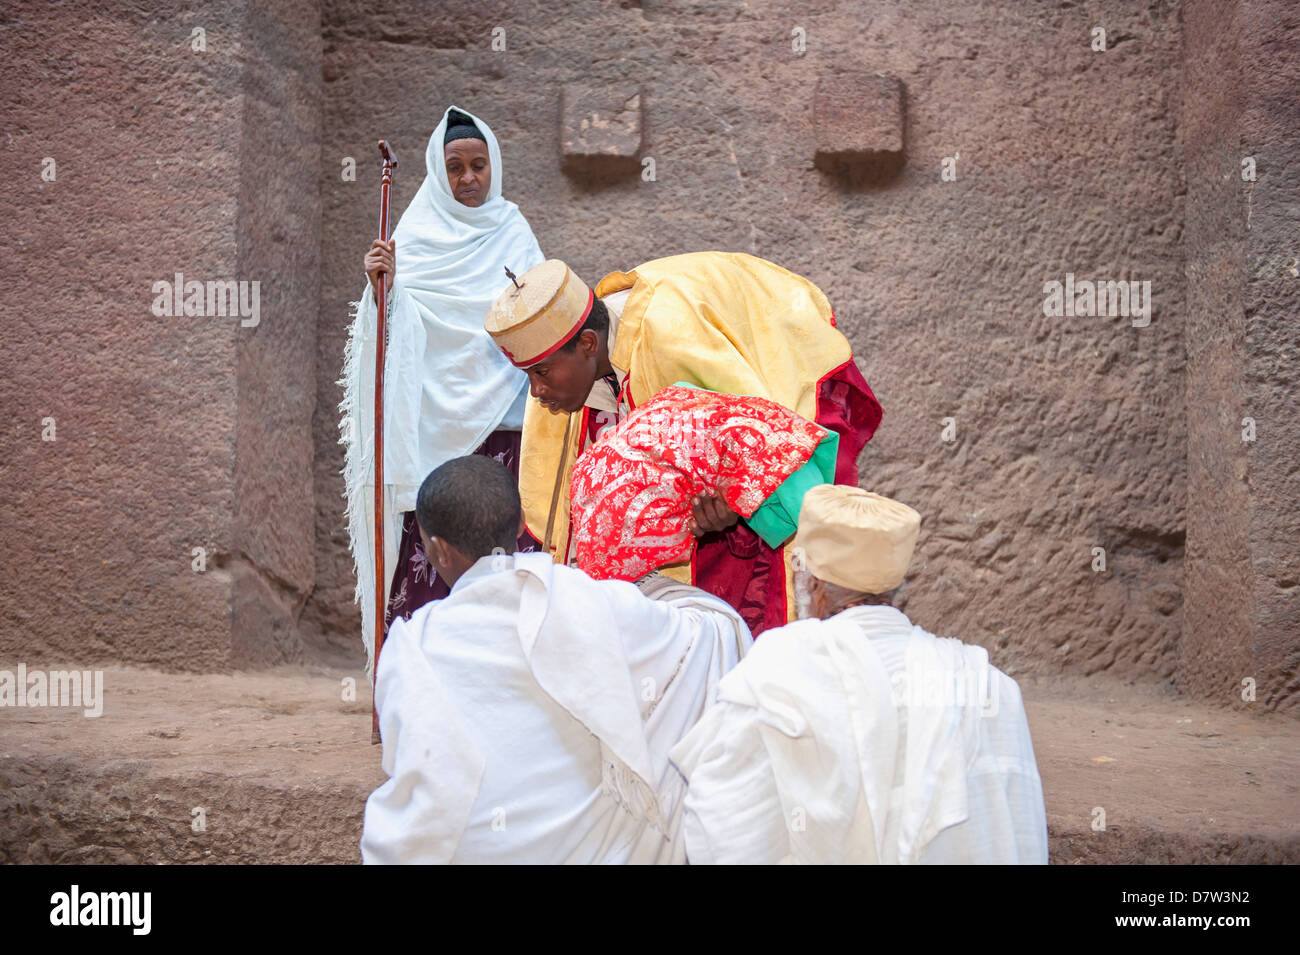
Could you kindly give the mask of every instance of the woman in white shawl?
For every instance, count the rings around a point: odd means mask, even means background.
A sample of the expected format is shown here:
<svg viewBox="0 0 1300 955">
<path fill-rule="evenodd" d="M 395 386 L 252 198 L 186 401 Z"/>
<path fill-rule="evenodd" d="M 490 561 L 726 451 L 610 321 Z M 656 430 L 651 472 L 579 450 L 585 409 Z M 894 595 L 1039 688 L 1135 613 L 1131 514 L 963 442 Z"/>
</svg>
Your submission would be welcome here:
<svg viewBox="0 0 1300 955">
<path fill-rule="evenodd" d="M 445 461 L 471 453 L 486 454 L 504 463 L 516 476 L 527 378 L 504 357 L 485 331 L 482 319 L 508 279 L 503 267 L 520 274 L 545 258 L 519 207 L 502 197 L 502 162 L 497 140 L 483 120 L 453 106 L 445 112 L 425 151 L 427 175 L 388 244 L 375 240 L 364 262 L 370 283 L 356 308 L 345 356 L 342 442 L 347 446 L 344 470 L 348 520 L 368 661 L 373 662 L 374 604 L 373 413 L 376 313 L 373 283 L 381 270 L 387 272 L 389 285 L 384 407 L 385 568 L 391 570 L 385 620 L 407 616 L 429 600 L 444 597 L 448 590 L 426 562 L 413 518 L 417 491 L 425 476 Z M 520 538 L 520 549 L 531 549 L 532 538 Z"/>
</svg>

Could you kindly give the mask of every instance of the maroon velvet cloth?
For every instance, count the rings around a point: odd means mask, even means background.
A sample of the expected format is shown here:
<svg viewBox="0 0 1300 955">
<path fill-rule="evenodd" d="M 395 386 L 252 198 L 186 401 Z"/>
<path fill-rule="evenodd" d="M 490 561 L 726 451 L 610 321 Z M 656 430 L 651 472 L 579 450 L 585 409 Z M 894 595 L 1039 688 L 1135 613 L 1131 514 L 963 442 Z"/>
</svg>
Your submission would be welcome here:
<svg viewBox="0 0 1300 955">
<path fill-rule="evenodd" d="M 788 623 L 784 565 L 781 549 L 770 548 L 741 520 L 725 532 L 708 534 L 699 540 L 692 566 L 695 585 L 721 598 L 738 611 L 756 637 L 765 630 Z M 852 359 L 820 381 L 815 422 L 840 434 L 835 484 L 858 485 L 857 457 L 882 420 L 882 408 Z"/>
<path fill-rule="evenodd" d="M 389 601 L 386 609 L 385 632 L 396 617 L 407 619 L 420 607 L 432 600 L 442 599 L 448 595 L 450 589 L 436 573 L 426 559 L 419 533 L 414 511 L 403 513 L 402 534 L 398 554 L 398 561 L 393 573 Z M 474 454 L 490 457 L 504 464 L 514 476 L 518 479 L 521 431 L 493 431 Z M 525 530 L 518 540 L 518 551 L 532 551 L 541 549 L 539 543 Z"/>
</svg>

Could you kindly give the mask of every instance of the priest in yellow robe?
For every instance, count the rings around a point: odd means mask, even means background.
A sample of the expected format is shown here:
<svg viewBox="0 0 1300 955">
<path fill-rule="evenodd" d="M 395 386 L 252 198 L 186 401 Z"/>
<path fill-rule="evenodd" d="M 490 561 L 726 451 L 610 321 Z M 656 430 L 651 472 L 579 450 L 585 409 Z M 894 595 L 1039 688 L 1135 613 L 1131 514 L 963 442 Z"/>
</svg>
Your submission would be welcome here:
<svg viewBox="0 0 1300 955">
<path fill-rule="evenodd" d="M 827 297 L 812 282 L 766 260 L 742 253 L 700 252 L 653 260 L 631 271 L 609 273 L 592 290 L 564 262 L 550 259 L 515 277 L 489 310 L 484 326 L 509 360 L 528 374 L 531 399 L 526 405 L 521 451 L 519 485 L 527 527 L 558 563 L 574 561 L 568 490 L 575 460 L 602 432 L 664 388 L 681 382 L 723 393 L 767 398 L 840 435 L 834 483 L 857 485 L 857 456 L 880 424 L 882 409 L 854 362 L 850 343 L 839 330 Z M 770 547 L 717 497 L 692 502 L 698 546 L 691 562 L 660 568 L 669 576 L 713 593 L 738 610 L 754 634 L 795 620 L 790 545 Z"/>
</svg>

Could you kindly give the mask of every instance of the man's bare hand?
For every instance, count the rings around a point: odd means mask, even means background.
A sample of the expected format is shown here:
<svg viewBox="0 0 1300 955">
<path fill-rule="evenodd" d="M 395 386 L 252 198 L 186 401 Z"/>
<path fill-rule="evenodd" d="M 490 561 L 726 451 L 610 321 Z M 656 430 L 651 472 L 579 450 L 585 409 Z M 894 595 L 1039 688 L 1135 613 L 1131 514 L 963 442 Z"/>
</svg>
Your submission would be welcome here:
<svg viewBox="0 0 1300 955">
<path fill-rule="evenodd" d="M 731 509 L 716 491 L 711 490 L 692 498 L 692 518 L 687 521 L 688 530 L 697 538 L 712 532 L 724 531 L 739 520 L 739 515 Z"/>
<path fill-rule="evenodd" d="M 395 240 L 391 239 L 386 243 L 379 239 L 375 239 L 372 244 L 364 259 L 364 267 L 372 287 L 377 289 L 378 275 L 382 272 L 387 274 L 386 291 L 391 291 L 395 272 Z"/>
</svg>

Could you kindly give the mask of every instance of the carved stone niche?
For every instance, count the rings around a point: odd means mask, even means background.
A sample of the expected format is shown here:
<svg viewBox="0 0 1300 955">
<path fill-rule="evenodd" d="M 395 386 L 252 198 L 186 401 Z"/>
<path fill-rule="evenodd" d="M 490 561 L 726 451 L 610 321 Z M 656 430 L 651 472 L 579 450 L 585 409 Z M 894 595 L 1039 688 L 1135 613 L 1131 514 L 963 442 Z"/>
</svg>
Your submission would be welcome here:
<svg viewBox="0 0 1300 955">
<path fill-rule="evenodd" d="M 643 130 L 641 90 L 637 87 L 600 87 L 568 84 L 562 94 L 560 139 L 562 167 L 567 174 L 580 178 L 619 179 L 640 173 Z"/>
<path fill-rule="evenodd" d="M 899 79 L 886 75 L 862 73 L 844 73 L 820 79 L 814 95 L 815 165 L 825 171 L 846 176 L 855 181 L 876 184 L 885 182 L 898 174 L 904 164 L 904 87 Z"/>
</svg>

